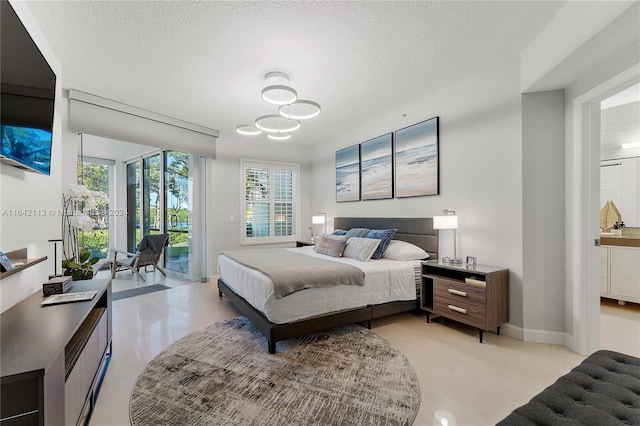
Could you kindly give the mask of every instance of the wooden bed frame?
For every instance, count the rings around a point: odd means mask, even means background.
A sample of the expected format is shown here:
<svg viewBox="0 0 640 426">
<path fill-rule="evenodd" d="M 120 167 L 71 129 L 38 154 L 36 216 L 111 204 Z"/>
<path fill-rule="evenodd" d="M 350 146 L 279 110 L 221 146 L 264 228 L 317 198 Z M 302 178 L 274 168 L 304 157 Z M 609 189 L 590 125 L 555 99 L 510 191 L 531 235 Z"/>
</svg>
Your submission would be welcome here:
<svg viewBox="0 0 640 426">
<path fill-rule="evenodd" d="M 269 321 L 265 316 L 227 286 L 221 277 L 218 281 L 219 296 L 225 295 L 239 311 L 251 321 L 254 325 L 267 339 L 269 353 L 274 354 L 276 350 L 276 342 L 297 337 L 335 327 L 356 323 L 366 323 L 368 328 L 371 328 L 371 320 L 403 312 L 414 310 L 418 307 L 418 300 L 398 301 L 375 305 L 369 305 L 312 317 L 285 324 L 276 324 Z M 438 244 L 438 231 L 433 229 L 431 218 L 334 218 L 334 229 L 349 229 L 357 227 L 373 229 L 398 229 L 394 239 L 410 242 L 422 248 L 429 253 L 432 259 L 437 258 Z"/>
</svg>

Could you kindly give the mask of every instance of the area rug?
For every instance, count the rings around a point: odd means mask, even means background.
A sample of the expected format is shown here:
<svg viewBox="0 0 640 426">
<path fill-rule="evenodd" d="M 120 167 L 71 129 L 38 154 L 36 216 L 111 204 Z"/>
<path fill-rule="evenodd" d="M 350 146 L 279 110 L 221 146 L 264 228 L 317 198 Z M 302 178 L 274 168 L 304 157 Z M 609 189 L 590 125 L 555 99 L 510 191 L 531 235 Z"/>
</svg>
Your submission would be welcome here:
<svg viewBox="0 0 640 426">
<path fill-rule="evenodd" d="M 407 359 L 384 339 L 360 325 L 345 326 L 277 343 L 277 353 L 272 355 L 267 352 L 266 340 L 245 317 L 237 317 L 213 325 L 180 339 L 152 360 L 138 378 L 130 399 L 130 417 L 132 426 L 155 425 L 411 425 L 420 405 L 420 390 L 417 375 Z"/>
<path fill-rule="evenodd" d="M 115 301 L 127 298 L 155 292 L 169 289 L 170 287 L 159 284 L 153 284 L 116 292 L 112 292 L 112 300 Z"/>
</svg>

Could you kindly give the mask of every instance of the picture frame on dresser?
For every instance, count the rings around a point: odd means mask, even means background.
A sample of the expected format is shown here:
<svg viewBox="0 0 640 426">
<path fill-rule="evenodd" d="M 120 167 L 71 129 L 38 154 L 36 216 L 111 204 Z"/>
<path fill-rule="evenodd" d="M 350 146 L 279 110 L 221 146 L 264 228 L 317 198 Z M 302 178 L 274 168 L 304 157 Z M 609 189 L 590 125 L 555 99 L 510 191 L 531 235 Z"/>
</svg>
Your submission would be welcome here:
<svg viewBox="0 0 640 426">
<path fill-rule="evenodd" d="M 396 198 L 435 195 L 439 195 L 439 117 L 435 117 L 404 128 L 394 132 L 394 189 Z"/>
<path fill-rule="evenodd" d="M 360 145 L 358 144 L 336 151 L 336 202 L 360 201 L 361 194 L 360 187 L 361 182 L 360 175 Z"/>
<path fill-rule="evenodd" d="M 388 199 L 393 198 L 393 141 L 392 133 L 386 134 L 361 143 L 361 199 L 365 200 Z"/>
</svg>

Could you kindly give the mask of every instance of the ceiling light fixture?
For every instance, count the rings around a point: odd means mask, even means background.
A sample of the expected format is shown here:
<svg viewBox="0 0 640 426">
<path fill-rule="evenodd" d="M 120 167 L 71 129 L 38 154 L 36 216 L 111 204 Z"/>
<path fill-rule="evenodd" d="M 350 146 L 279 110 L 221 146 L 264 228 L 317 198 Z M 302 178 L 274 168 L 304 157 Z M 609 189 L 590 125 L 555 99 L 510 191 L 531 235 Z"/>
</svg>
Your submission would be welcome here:
<svg viewBox="0 0 640 426">
<path fill-rule="evenodd" d="M 278 110 L 280 114 L 285 117 L 293 119 L 302 120 L 313 118 L 320 114 L 321 108 L 319 104 L 315 102 L 307 100 L 298 100 L 290 104 L 281 106 L 280 106 Z"/>
<path fill-rule="evenodd" d="M 269 133 L 288 133 L 297 130 L 301 125 L 299 121 L 283 117 L 275 114 L 271 114 L 260 117 L 256 119 L 255 124 L 257 128 Z"/>
<path fill-rule="evenodd" d="M 290 133 L 300 128 L 301 124 L 299 120 L 304 120 L 316 117 L 320 114 L 321 108 L 318 103 L 310 100 L 297 100 L 297 93 L 289 84 L 289 76 L 282 72 L 270 72 L 265 75 L 265 86 L 261 93 L 262 99 L 271 104 L 278 106 L 278 114 L 270 114 L 259 117 L 255 120 L 255 125 L 243 124 L 236 127 L 237 133 L 251 136 L 266 132 L 269 140 L 282 141 L 291 139 Z"/>
<path fill-rule="evenodd" d="M 240 134 L 247 135 L 257 135 L 263 132 L 262 131 L 262 130 L 252 125 L 251 125 L 243 124 L 245 125 L 240 125 L 236 127 L 236 131 Z"/>
<path fill-rule="evenodd" d="M 622 144 L 622 149 L 640 148 L 640 141 L 637 142 L 625 143 Z"/>
<path fill-rule="evenodd" d="M 297 92 L 292 88 L 288 86 L 289 78 L 287 74 L 280 72 L 272 72 L 265 75 L 265 80 L 268 84 L 262 91 L 262 99 L 269 103 L 276 105 L 286 105 L 295 102 L 297 99 Z"/>
<path fill-rule="evenodd" d="M 275 141 L 285 141 L 291 139 L 291 134 L 289 133 L 271 133 L 267 135 L 268 138 Z"/>
</svg>

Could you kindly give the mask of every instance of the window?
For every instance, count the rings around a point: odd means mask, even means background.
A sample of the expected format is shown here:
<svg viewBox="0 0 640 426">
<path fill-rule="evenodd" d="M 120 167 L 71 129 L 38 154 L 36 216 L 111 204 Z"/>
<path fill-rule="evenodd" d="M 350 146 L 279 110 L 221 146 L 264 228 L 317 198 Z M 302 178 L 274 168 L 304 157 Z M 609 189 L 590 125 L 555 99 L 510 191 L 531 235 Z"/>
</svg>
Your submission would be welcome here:
<svg viewBox="0 0 640 426">
<path fill-rule="evenodd" d="M 242 244 L 263 244 L 293 241 L 297 239 L 298 227 L 298 199 L 299 177 L 299 165 L 292 164 L 267 163 L 241 160 L 243 197 L 242 198 L 244 223 L 241 240 Z"/>
<path fill-rule="evenodd" d="M 86 248 L 90 251 L 90 257 L 106 258 L 108 256 L 109 240 L 109 206 L 108 199 L 99 199 L 96 203 L 96 209 L 89 212 L 89 215 L 97 222 L 94 230 L 89 232 L 79 231 L 78 235 L 79 249 Z M 109 194 L 109 182 L 113 164 L 111 160 L 94 159 L 78 160 L 77 167 L 78 184 L 82 184 L 90 190 L 99 192 L 108 198 Z"/>
</svg>

